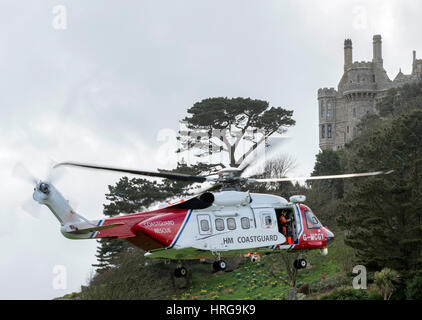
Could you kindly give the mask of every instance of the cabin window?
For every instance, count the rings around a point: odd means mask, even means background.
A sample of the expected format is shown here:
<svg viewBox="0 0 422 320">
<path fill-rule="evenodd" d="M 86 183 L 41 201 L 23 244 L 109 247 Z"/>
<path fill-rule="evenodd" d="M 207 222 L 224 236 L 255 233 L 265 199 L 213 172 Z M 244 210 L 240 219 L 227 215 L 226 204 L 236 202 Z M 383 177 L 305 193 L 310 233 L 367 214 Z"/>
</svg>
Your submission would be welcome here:
<svg viewBox="0 0 422 320">
<path fill-rule="evenodd" d="M 243 229 L 249 229 L 250 227 L 250 223 L 249 218 L 245 217 L 244 216 L 241 220 L 241 225 Z"/>
<path fill-rule="evenodd" d="M 229 230 L 233 230 L 236 229 L 236 223 L 234 218 L 228 218 L 227 221 L 227 226 Z"/>
<path fill-rule="evenodd" d="M 270 226 L 272 225 L 272 221 L 271 216 L 265 216 L 264 221 L 266 226 Z"/>
<path fill-rule="evenodd" d="M 224 220 L 222 219 L 216 219 L 215 222 L 216 229 L 217 231 L 221 231 L 224 230 Z"/>
<path fill-rule="evenodd" d="M 209 231 L 210 229 L 208 220 L 200 220 L 200 223 L 201 231 Z"/>
<path fill-rule="evenodd" d="M 321 226 L 320 222 L 318 220 L 315 215 L 314 215 L 312 211 L 308 210 L 305 210 L 305 215 L 307 223 L 307 228 L 310 229 L 320 228 Z"/>
</svg>

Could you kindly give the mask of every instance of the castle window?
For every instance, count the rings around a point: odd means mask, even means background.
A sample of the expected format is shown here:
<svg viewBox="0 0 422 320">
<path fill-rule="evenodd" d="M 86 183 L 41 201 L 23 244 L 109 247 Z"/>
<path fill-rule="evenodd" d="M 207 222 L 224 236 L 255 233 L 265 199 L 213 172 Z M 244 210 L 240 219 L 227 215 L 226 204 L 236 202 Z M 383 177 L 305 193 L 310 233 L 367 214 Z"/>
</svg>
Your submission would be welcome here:
<svg viewBox="0 0 422 320">
<path fill-rule="evenodd" d="M 332 105 L 329 101 L 327 104 L 327 118 L 330 118 L 332 113 Z"/>
<path fill-rule="evenodd" d="M 347 126 L 347 133 L 349 133 L 349 126 Z"/>
<path fill-rule="evenodd" d="M 356 118 L 357 116 L 356 108 L 353 108 L 353 117 Z"/>
<path fill-rule="evenodd" d="M 327 138 L 332 138 L 332 129 L 331 124 L 328 124 L 327 127 Z"/>
<path fill-rule="evenodd" d="M 357 135 L 357 129 L 355 126 L 353 129 L 353 137 L 356 137 Z"/>
<path fill-rule="evenodd" d="M 325 138 L 325 125 L 321 125 L 321 138 Z"/>
<path fill-rule="evenodd" d="M 325 104 L 323 100 L 321 103 L 321 118 L 324 118 L 325 116 Z"/>
<path fill-rule="evenodd" d="M 372 75 L 372 82 L 375 82 L 375 75 Z"/>
</svg>

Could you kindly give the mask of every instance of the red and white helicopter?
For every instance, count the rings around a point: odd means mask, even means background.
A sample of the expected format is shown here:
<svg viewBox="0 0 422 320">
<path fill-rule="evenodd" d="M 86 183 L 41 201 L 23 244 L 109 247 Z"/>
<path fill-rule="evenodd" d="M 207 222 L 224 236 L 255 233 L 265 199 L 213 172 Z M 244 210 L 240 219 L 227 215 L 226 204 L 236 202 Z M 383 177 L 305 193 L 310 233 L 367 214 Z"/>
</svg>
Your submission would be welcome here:
<svg viewBox="0 0 422 320">
<path fill-rule="evenodd" d="M 290 197 L 289 201 L 277 195 L 242 192 L 237 188 L 240 184 L 250 182 L 273 182 L 303 180 L 332 179 L 388 174 L 393 171 L 381 171 L 365 173 L 323 176 L 265 179 L 257 179 L 241 176 L 245 169 L 229 168 L 218 171 L 217 177 L 207 176 L 195 176 L 173 173 L 154 172 L 102 166 L 70 162 L 64 162 L 55 166 L 72 166 L 113 171 L 138 175 L 201 183 L 206 182 L 214 182 L 221 190 L 217 192 L 206 191 L 188 199 L 169 204 L 156 210 L 93 220 L 88 220 L 76 212 L 58 190 L 49 182 L 35 180 L 33 198 L 40 204 L 46 205 L 50 209 L 61 224 L 61 233 L 68 239 L 97 239 L 101 238 L 124 239 L 145 251 L 145 257 L 178 260 L 216 258 L 213 266 L 215 270 L 226 270 L 227 264 L 222 257 L 247 254 L 251 252 L 258 253 L 269 253 L 284 250 L 297 250 L 320 249 L 325 256 L 328 252 L 327 246 L 334 238 L 334 234 L 321 224 L 310 208 L 303 204 L 306 198 L 299 195 Z M 179 263 L 175 271 L 175 277 L 186 276 L 188 270 Z M 305 259 L 299 259 L 294 262 L 297 269 L 304 268 L 308 265 Z M 279 220 L 282 215 L 289 221 L 283 228 Z"/>
</svg>

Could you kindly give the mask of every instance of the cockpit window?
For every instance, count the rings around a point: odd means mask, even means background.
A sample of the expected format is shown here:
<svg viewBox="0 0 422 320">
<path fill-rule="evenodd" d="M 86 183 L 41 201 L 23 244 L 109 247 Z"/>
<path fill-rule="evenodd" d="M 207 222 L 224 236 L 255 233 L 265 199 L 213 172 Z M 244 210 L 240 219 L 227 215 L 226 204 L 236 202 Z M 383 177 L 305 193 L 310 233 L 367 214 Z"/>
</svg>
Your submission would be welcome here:
<svg viewBox="0 0 422 320">
<path fill-rule="evenodd" d="M 318 220 L 315 215 L 314 215 L 312 211 L 308 210 L 305 210 L 305 215 L 307 223 L 307 228 L 310 229 L 320 228 L 321 226 L 320 222 Z"/>
</svg>

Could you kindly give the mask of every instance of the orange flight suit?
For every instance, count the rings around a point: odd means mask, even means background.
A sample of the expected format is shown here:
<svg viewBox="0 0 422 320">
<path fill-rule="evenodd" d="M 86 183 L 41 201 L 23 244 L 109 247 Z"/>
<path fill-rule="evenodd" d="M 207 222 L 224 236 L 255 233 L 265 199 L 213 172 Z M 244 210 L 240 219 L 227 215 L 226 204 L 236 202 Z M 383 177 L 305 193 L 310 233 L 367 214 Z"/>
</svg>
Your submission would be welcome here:
<svg viewBox="0 0 422 320">
<path fill-rule="evenodd" d="M 287 239 L 289 244 L 291 243 L 291 239 L 292 238 L 288 237 L 287 232 L 287 223 L 291 220 L 285 219 L 287 218 L 283 215 L 281 215 L 279 219 L 280 220 L 283 232 L 283 233 Z"/>
</svg>

